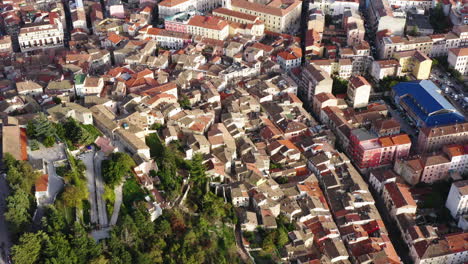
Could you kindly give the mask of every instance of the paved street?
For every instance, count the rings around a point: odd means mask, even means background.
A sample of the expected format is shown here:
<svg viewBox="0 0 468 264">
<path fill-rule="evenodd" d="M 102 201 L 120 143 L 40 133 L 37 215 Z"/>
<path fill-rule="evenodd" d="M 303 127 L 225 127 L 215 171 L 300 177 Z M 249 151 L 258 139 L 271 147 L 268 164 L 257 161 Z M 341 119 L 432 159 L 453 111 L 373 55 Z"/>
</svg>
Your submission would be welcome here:
<svg viewBox="0 0 468 264">
<path fill-rule="evenodd" d="M 95 180 L 94 169 L 94 152 L 89 152 L 81 155 L 81 159 L 84 163 L 86 167 L 86 172 L 87 184 L 89 193 L 90 213 L 90 219 L 91 223 L 97 224 L 98 220 L 97 216 L 98 214 L 96 202 Z"/>
<path fill-rule="evenodd" d="M 115 192 L 115 196 L 114 209 L 113 213 L 111 217 L 110 224 L 108 225 L 113 226 L 117 223 L 117 222 L 120 210 L 120 208 L 122 204 L 122 192 L 123 184 L 121 184 L 113 191 Z"/>
<path fill-rule="evenodd" d="M 406 133 L 414 137 L 417 137 L 416 130 L 416 129 L 409 124 L 408 123 L 401 115 L 398 111 L 390 107 L 388 108 L 390 113 L 392 117 L 398 121 L 401 127 L 401 130 Z"/>
<path fill-rule="evenodd" d="M 52 162 L 54 161 L 66 159 L 65 149 L 63 144 L 58 144 L 50 148 L 48 148 L 42 147 L 41 149 L 34 151 L 30 151 L 29 154 L 29 159 L 43 159 L 48 162 Z"/>
<path fill-rule="evenodd" d="M 6 257 L 8 255 L 11 244 L 8 228 L 5 219 L 4 215 L 6 207 L 6 202 L 5 200 L 9 193 L 8 185 L 6 181 L 4 175 L 0 176 L 0 264 L 5 264 L 7 260 Z"/>
<path fill-rule="evenodd" d="M 96 188 L 96 198 L 98 213 L 98 217 L 99 223 L 101 227 L 107 227 L 109 223 L 108 220 L 106 206 L 104 199 L 102 197 L 104 193 L 104 184 L 101 172 L 101 163 L 104 158 L 103 153 L 99 152 L 95 154 L 94 163 L 94 168 Z"/>
</svg>

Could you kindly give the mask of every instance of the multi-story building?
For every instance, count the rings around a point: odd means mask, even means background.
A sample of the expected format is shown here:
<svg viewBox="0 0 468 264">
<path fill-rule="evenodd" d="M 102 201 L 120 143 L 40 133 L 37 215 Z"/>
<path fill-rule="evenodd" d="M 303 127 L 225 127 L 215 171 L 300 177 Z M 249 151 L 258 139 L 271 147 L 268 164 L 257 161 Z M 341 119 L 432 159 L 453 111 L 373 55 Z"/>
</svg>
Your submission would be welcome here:
<svg viewBox="0 0 468 264">
<path fill-rule="evenodd" d="M 449 125 L 432 127 L 421 128 L 418 137 L 417 150 L 422 153 L 441 149 L 443 146 L 451 144 L 466 144 L 468 141 L 468 123 L 463 122 Z"/>
<path fill-rule="evenodd" d="M 411 147 L 411 140 L 407 134 L 403 134 L 395 136 L 382 137 L 378 137 L 361 128 L 351 130 L 349 139 L 350 141 L 350 146 L 349 151 L 351 158 L 359 169 L 364 169 L 382 166 L 392 164 L 394 160 L 406 157 L 409 155 L 409 151 Z"/>
<path fill-rule="evenodd" d="M 314 95 L 321 93 L 331 93 L 332 90 L 333 80 L 327 73 L 314 65 L 308 65 L 305 66 L 302 70 L 302 84 L 303 92 L 306 96 L 309 102 L 312 102 Z"/>
<path fill-rule="evenodd" d="M 151 39 L 156 40 L 157 44 L 162 47 L 172 49 L 179 49 L 183 48 L 187 44 L 192 42 L 192 38 L 189 34 L 180 32 L 162 29 L 156 28 L 147 28 L 145 33 L 143 35 L 143 39 Z"/>
<path fill-rule="evenodd" d="M 447 155 L 450 161 L 450 166 L 449 170 L 453 172 L 457 172 L 461 174 L 462 174 L 468 171 L 468 145 L 447 145 L 443 147 L 443 152 Z"/>
<path fill-rule="evenodd" d="M 191 18 L 196 15 L 201 15 L 203 14 L 197 11 L 186 11 L 188 12 L 184 12 L 178 13 L 174 15 L 165 17 L 164 20 L 164 27 L 166 30 L 179 32 L 183 33 L 187 33 L 188 31 L 188 23 L 190 19 Z"/>
<path fill-rule="evenodd" d="M 75 0 L 74 4 L 70 4 L 70 10 L 73 29 L 81 29 L 86 32 L 88 32 L 88 28 L 86 20 L 86 12 L 84 8 L 83 1 L 81 0 Z"/>
<path fill-rule="evenodd" d="M 409 192 L 410 187 L 405 184 L 392 181 L 387 183 L 383 186 L 383 191 L 382 195 L 385 203 L 392 217 L 396 217 L 397 215 L 404 214 L 415 214 L 417 209 L 416 203 L 411 195 L 410 190 Z"/>
<path fill-rule="evenodd" d="M 371 76 L 377 81 L 382 79 L 388 76 L 400 76 L 401 74 L 401 66 L 397 60 L 393 59 L 390 59 L 386 60 L 377 60 L 372 62 Z"/>
<path fill-rule="evenodd" d="M 358 11 L 359 9 L 359 0 L 315 0 L 311 5 L 312 8 L 317 8 L 323 11 L 324 13 L 335 16 L 342 15 L 345 11 L 349 10 Z"/>
<path fill-rule="evenodd" d="M 406 182 L 412 185 L 417 184 L 421 182 L 428 183 L 433 183 L 438 181 L 447 179 L 448 175 L 449 175 L 450 161 L 445 155 L 439 154 L 430 155 L 418 156 L 406 159 L 401 159 L 396 161 L 394 165 L 394 170 L 405 179 Z"/>
<path fill-rule="evenodd" d="M 446 202 L 446 206 L 449 210 L 452 216 L 456 219 L 462 215 L 468 213 L 468 180 L 462 180 L 464 181 L 459 181 L 452 183 Z"/>
<path fill-rule="evenodd" d="M 5 36 L 1 36 L 0 39 L 0 53 L 8 52 L 12 52 L 12 44 L 11 37 L 7 35 Z"/>
<path fill-rule="evenodd" d="M 259 36 L 263 36 L 265 28 L 264 22 L 257 16 L 252 15 L 232 10 L 225 8 L 218 8 L 214 10 L 213 9 L 212 14 L 222 18 L 228 21 L 232 22 L 230 27 L 232 36 L 236 33 L 234 30 L 238 28 L 237 24 L 240 24 L 243 29 L 245 27 L 247 35 Z"/>
<path fill-rule="evenodd" d="M 226 39 L 229 35 L 229 27 L 228 23 L 224 20 L 216 17 L 208 16 L 209 17 L 196 15 L 191 18 L 190 19 L 187 26 L 187 33 L 194 35 L 197 35 L 213 39 L 222 40 Z"/>
<path fill-rule="evenodd" d="M 410 51 L 403 51 L 397 53 L 393 56 L 398 60 L 401 67 L 402 73 L 411 72 L 414 77 L 419 80 L 425 80 L 429 78 L 431 72 L 432 60 L 428 56 L 421 52 L 417 50 L 412 50 Z"/>
<path fill-rule="evenodd" d="M 178 13 L 184 12 L 192 10 L 197 10 L 202 12 L 214 9 L 221 6 L 229 8 L 230 4 L 230 0 L 163 0 L 158 4 L 159 10 L 159 15 L 163 18 L 168 16 L 172 16 Z"/>
<path fill-rule="evenodd" d="M 265 30 L 281 33 L 292 32 L 297 31 L 300 25 L 300 21 L 302 6 L 302 1 L 298 0 L 283 1 L 279 0 L 266 1 L 258 0 L 249 1 L 247 0 L 231 0 L 231 9 L 240 12 L 252 15 L 257 16 L 265 23 Z"/>
<path fill-rule="evenodd" d="M 433 1 L 431 0 L 386 0 L 390 6 L 398 6 L 403 9 L 408 10 L 414 8 L 423 9 L 427 10 L 432 7 L 433 3 Z"/>
<path fill-rule="evenodd" d="M 463 75 L 468 75 L 468 48 L 457 48 L 453 49 L 449 49 L 448 56 L 447 60 L 450 66 L 452 67 Z"/>
<path fill-rule="evenodd" d="M 394 8 L 389 4 L 387 0 L 375 0 L 371 1 L 366 1 L 367 5 L 367 9 L 369 17 L 369 22 L 374 32 L 378 32 L 386 30 L 395 35 L 403 35 L 405 27 L 406 19 L 406 14 L 403 10 Z"/>
<path fill-rule="evenodd" d="M 289 72 L 291 69 L 299 67 L 301 65 L 302 57 L 302 50 L 296 47 L 289 50 L 280 52 L 277 56 L 277 60 L 281 68 L 286 71 Z"/>
<path fill-rule="evenodd" d="M 348 98 L 351 102 L 351 104 L 353 108 L 357 108 L 366 107 L 368 104 L 370 95 L 371 87 L 370 83 L 362 76 L 352 76 L 349 80 L 347 91 L 347 94 Z"/>
<path fill-rule="evenodd" d="M 343 17 L 343 26 L 346 31 L 347 41 L 347 45 L 351 47 L 356 46 L 360 44 L 364 41 L 365 32 L 364 21 L 360 15 L 355 11 L 346 11 Z"/>
<path fill-rule="evenodd" d="M 34 23 L 28 24 L 22 27 L 18 36 L 20 47 L 23 52 L 35 50 L 39 49 L 52 48 L 63 46 L 63 39 L 64 35 L 63 30 L 63 26 L 58 18 L 54 19 L 51 18 L 49 22 L 44 22 Z"/>
<path fill-rule="evenodd" d="M 380 58 L 392 58 L 396 52 L 404 51 L 417 50 L 431 57 L 447 56 L 448 50 L 453 48 L 468 47 L 468 25 L 465 26 L 458 26 L 453 28 L 452 32 L 427 36 L 412 37 L 410 36 L 405 37 L 395 36 L 384 36 L 377 40 L 379 55 Z"/>
<path fill-rule="evenodd" d="M 408 37 L 395 36 L 393 37 L 384 37 L 378 41 L 379 57 L 382 59 L 388 59 L 393 58 L 396 52 L 404 51 L 417 50 L 425 54 L 430 54 L 431 50 L 432 50 L 433 42 L 431 38 L 427 36 L 415 37 L 408 36 Z"/>
</svg>

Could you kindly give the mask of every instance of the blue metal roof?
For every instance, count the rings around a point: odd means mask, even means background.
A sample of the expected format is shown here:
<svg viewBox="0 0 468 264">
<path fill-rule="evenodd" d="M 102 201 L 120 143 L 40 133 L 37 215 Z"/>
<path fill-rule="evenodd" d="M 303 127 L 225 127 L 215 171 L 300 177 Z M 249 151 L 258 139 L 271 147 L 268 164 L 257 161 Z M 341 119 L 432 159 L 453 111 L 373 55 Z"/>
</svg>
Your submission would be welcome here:
<svg viewBox="0 0 468 264">
<path fill-rule="evenodd" d="M 441 94 L 441 90 L 431 81 L 427 80 L 415 81 L 399 83 L 392 88 L 395 95 L 395 100 L 397 103 L 404 102 L 421 121 L 427 126 L 446 125 L 465 121 L 463 115 L 458 112 L 453 105 L 444 98 Z"/>
</svg>

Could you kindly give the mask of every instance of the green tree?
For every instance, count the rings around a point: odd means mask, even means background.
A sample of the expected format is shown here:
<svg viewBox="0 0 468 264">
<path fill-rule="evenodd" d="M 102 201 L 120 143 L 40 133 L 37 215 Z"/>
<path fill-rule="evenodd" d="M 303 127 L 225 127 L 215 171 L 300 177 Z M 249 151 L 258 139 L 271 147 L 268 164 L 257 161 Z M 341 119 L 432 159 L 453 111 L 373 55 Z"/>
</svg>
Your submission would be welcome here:
<svg viewBox="0 0 468 264">
<path fill-rule="evenodd" d="M 12 255 L 12 259 L 14 263 L 29 264 L 33 264 L 38 262 L 41 253 L 45 243 L 48 239 L 48 236 L 44 232 L 40 231 L 36 233 L 26 233 L 21 236 L 18 244 L 14 245 L 11 250 Z"/>
<path fill-rule="evenodd" d="M 54 136 L 48 136 L 46 137 L 45 137 L 43 141 L 43 145 L 48 148 L 53 146 L 55 144 L 55 140 Z"/>
<path fill-rule="evenodd" d="M 61 196 L 61 198 L 66 206 L 68 207 L 81 208 L 83 200 L 87 199 L 88 195 L 87 191 L 86 186 L 81 185 L 77 186 L 73 185 L 70 185 L 65 187 L 64 191 Z"/>
<path fill-rule="evenodd" d="M 88 263 L 90 264 L 108 264 L 109 262 L 109 260 L 103 255 L 101 255 L 93 259 Z"/>
<path fill-rule="evenodd" d="M 51 236 L 49 240 L 46 241 L 45 252 L 45 259 L 44 263 L 49 264 L 54 264 L 58 263 L 65 264 L 72 264 L 77 263 L 77 257 L 74 251 L 71 247 L 69 242 L 64 234 L 60 232 L 56 232 Z"/>
<path fill-rule="evenodd" d="M 348 83 L 347 81 L 336 76 L 333 77 L 332 93 L 335 95 L 339 94 L 343 94 L 347 92 Z"/>
<path fill-rule="evenodd" d="M 55 104 L 61 104 L 62 100 L 58 97 L 53 97 L 53 99 L 52 99 Z"/>
<path fill-rule="evenodd" d="M 110 160 L 104 160 L 102 163 L 102 174 L 105 181 L 109 186 L 113 188 L 122 182 L 124 176 L 131 172 L 131 170 L 135 165 L 134 160 L 126 153 L 119 152 L 111 154 Z"/>
<path fill-rule="evenodd" d="M 7 202 L 7 210 L 5 214 L 5 218 L 8 222 L 12 231 L 15 233 L 19 233 L 20 231 L 24 230 L 26 226 L 30 223 L 31 217 L 29 211 L 31 204 L 27 193 L 23 189 L 19 189 L 12 195 L 8 196 L 6 200 Z"/>
<path fill-rule="evenodd" d="M 68 118 L 66 122 L 65 122 L 63 126 L 65 131 L 65 137 L 70 140 L 73 144 L 78 145 L 84 145 L 92 143 L 94 141 L 90 133 L 82 126 L 75 120 L 72 118 Z"/>
<path fill-rule="evenodd" d="M 84 263 L 82 264 L 89 263 L 93 259 L 97 258 L 103 252 L 100 244 L 96 244 L 95 240 L 89 236 L 84 228 L 79 222 L 75 222 L 72 231 L 72 236 L 70 242 L 71 247 L 73 248 L 76 254 L 78 259 L 78 263 Z"/>
<path fill-rule="evenodd" d="M 407 33 L 411 36 L 418 36 L 419 34 L 419 29 L 417 25 L 413 26 L 412 29 Z"/>
<path fill-rule="evenodd" d="M 180 100 L 178 101 L 180 105 L 183 109 L 191 109 L 191 104 L 189 99 L 186 95 L 182 95 Z"/>
<path fill-rule="evenodd" d="M 276 243 L 278 249 L 280 249 L 284 247 L 288 242 L 289 240 L 288 236 L 287 231 L 284 227 L 278 227 L 276 231 L 277 232 Z"/>
<path fill-rule="evenodd" d="M 44 140 L 46 138 L 54 135 L 55 131 L 55 129 L 53 125 L 52 124 L 43 113 L 40 113 L 37 118 L 31 121 L 30 122 L 27 127 L 27 132 L 30 137 Z"/>
<path fill-rule="evenodd" d="M 276 236 L 275 232 L 272 231 L 267 234 L 262 243 L 262 249 L 268 254 L 272 254 L 276 249 L 275 244 L 275 240 Z"/>
<path fill-rule="evenodd" d="M 65 218 L 64 215 L 53 206 L 48 206 L 45 211 L 45 215 L 43 219 L 42 218 L 43 230 L 44 230 L 50 235 L 51 235 L 57 232 L 65 232 L 67 229 L 67 223 Z"/>
<path fill-rule="evenodd" d="M 448 31 L 450 23 L 444 13 L 442 4 L 440 2 L 431 10 L 430 15 L 430 22 L 432 26 L 434 29 L 434 33 L 443 33 Z"/>
</svg>

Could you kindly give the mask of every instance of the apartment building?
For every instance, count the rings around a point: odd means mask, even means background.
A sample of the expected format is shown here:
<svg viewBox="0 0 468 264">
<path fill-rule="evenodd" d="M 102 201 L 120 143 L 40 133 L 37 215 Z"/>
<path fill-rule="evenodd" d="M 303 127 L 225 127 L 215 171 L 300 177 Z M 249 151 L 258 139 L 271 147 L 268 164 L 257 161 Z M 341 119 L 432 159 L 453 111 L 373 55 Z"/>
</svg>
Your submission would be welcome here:
<svg viewBox="0 0 468 264">
<path fill-rule="evenodd" d="M 187 33 L 189 34 L 196 35 L 213 39 L 222 40 L 226 39 L 229 35 L 229 27 L 228 23 L 224 20 L 216 17 L 208 16 L 202 16 L 196 15 L 191 18 L 188 23 L 187 28 Z"/>
<path fill-rule="evenodd" d="M 451 144 L 466 144 L 468 141 L 468 123 L 464 122 L 449 125 L 432 127 L 421 128 L 419 133 L 418 138 L 417 148 L 419 152 L 429 152 L 441 149 L 443 146 Z"/>
<path fill-rule="evenodd" d="M 401 66 L 397 60 L 393 59 L 390 59 L 386 60 L 377 60 L 372 62 L 371 75 L 377 81 L 382 79 L 388 76 L 400 76 L 401 74 Z"/>
<path fill-rule="evenodd" d="M 448 56 L 447 60 L 450 66 L 452 67 L 463 75 L 468 75 L 468 48 L 457 48 L 453 49 L 449 49 Z"/>
<path fill-rule="evenodd" d="M 301 65 L 302 57 L 302 51 L 299 47 L 294 47 L 282 52 L 278 53 L 277 58 L 277 60 L 281 68 L 287 72 L 289 72 L 291 69 L 299 67 Z"/>
<path fill-rule="evenodd" d="M 163 17 L 172 16 L 178 13 L 189 11 L 194 9 L 202 12 L 214 9 L 221 6 L 226 7 L 230 7 L 230 0 L 163 0 L 158 4 L 159 12 L 160 17 L 165 18 Z"/>
<path fill-rule="evenodd" d="M 397 52 L 415 50 L 419 51 L 425 54 L 430 54 L 433 46 L 433 42 L 431 38 L 427 36 L 415 37 L 408 36 L 408 37 L 395 36 L 393 37 L 384 37 L 378 42 L 379 56 L 382 59 L 389 59 L 394 57 Z"/>
<path fill-rule="evenodd" d="M 429 78 L 431 72 L 432 60 L 428 56 L 421 52 L 417 50 L 412 50 L 410 51 L 404 51 L 395 53 L 394 57 L 398 60 L 401 67 L 401 70 L 404 74 L 409 72 L 418 80 L 425 80 Z"/>
<path fill-rule="evenodd" d="M 406 13 L 402 9 L 398 9 L 389 4 L 387 0 L 374 0 L 370 1 L 366 1 L 366 5 L 369 18 L 369 22 L 374 32 L 387 31 L 394 35 L 398 35 L 400 36 L 404 34 L 404 32 L 406 21 Z"/>
<path fill-rule="evenodd" d="M 260 0 L 255 0 L 251 1 L 245 0 L 232 0 L 230 9 L 247 14 L 259 17 L 265 24 L 265 30 L 281 33 L 290 33 L 298 30 L 300 25 L 300 21 L 302 6 L 302 1 L 298 0 L 283 1 L 279 0 L 273 0 L 268 2 Z"/>
<path fill-rule="evenodd" d="M 0 53 L 7 52 L 12 52 L 12 46 L 11 37 L 8 35 L 4 36 L 0 36 Z"/>
<path fill-rule="evenodd" d="M 372 56 L 370 56 L 370 47 L 367 42 L 363 40 L 358 45 L 352 45 L 352 49 L 348 48 L 344 48 L 340 49 L 340 57 L 350 59 L 352 64 L 352 68 L 351 73 L 360 75 L 367 74 L 370 70 L 371 72 L 372 64 L 374 60 Z"/>
<path fill-rule="evenodd" d="M 371 86 L 369 82 L 362 76 L 352 76 L 349 80 L 348 84 L 347 95 L 347 96 L 350 101 L 353 108 L 359 108 L 366 107 L 368 104 L 371 90 Z"/>
<path fill-rule="evenodd" d="M 417 209 L 417 205 L 411 194 L 409 190 L 410 188 L 409 186 L 403 183 L 400 183 L 393 181 L 392 182 L 386 183 L 383 187 L 382 197 L 392 217 L 396 217 L 397 215 L 404 214 L 415 214 Z"/>
<path fill-rule="evenodd" d="M 354 11 L 358 11 L 360 3 L 359 0 L 315 0 L 311 5 L 312 8 L 316 8 L 322 10 L 325 14 L 334 15 L 332 16 L 343 15 L 346 11 L 350 10 Z"/>
<path fill-rule="evenodd" d="M 453 144 L 455 145 L 447 145 L 443 147 L 443 151 L 447 156 L 451 163 L 450 166 L 449 170 L 453 172 L 457 172 L 461 174 L 463 174 L 468 171 L 468 145 L 459 145 Z"/>
<path fill-rule="evenodd" d="M 343 26 L 346 31 L 347 43 L 348 46 L 353 47 L 351 46 L 356 46 L 360 44 L 364 41 L 365 33 L 364 21 L 360 15 L 355 10 L 354 12 L 350 11 L 346 11 L 344 16 L 343 17 Z"/>
<path fill-rule="evenodd" d="M 452 183 L 446 202 L 446 206 L 449 210 L 452 216 L 457 220 L 460 216 L 468 213 L 468 180 L 462 180 L 464 181 L 459 181 Z"/>
<path fill-rule="evenodd" d="M 395 160 L 409 156 L 409 151 L 411 147 L 411 140 L 407 134 L 403 134 L 395 136 L 378 137 L 361 128 L 351 130 L 349 138 L 350 144 L 349 152 L 353 161 L 359 169 L 364 169 L 382 166 L 392 164 L 394 160 Z"/>
<path fill-rule="evenodd" d="M 64 34 L 62 25 L 59 19 L 51 19 L 51 22 L 43 22 L 27 24 L 21 28 L 18 37 L 19 44 L 22 52 L 32 51 L 40 49 L 60 47 L 63 46 L 63 40 Z"/>
<path fill-rule="evenodd" d="M 306 96 L 309 102 L 312 102 L 314 96 L 320 93 L 331 93 L 332 90 L 333 80 L 326 72 L 314 65 L 308 65 L 305 66 L 302 70 L 302 84 L 303 92 Z"/>
<path fill-rule="evenodd" d="M 260 20 L 258 16 L 251 15 L 244 13 L 232 10 L 225 8 L 218 8 L 212 11 L 212 13 L 215 16 L 223 18 L 227 21 L 231 22 L 230 24 L 231 34 L 234 35 L 236 29 L 240 27 L 246 29 L 243 31 L 247 31 L 248 35 L 259 36 L 263 36 L 265 28 L 264 22 Z"/>
<path fill-rule="evenodd" d="M 190 35 L 186 33 L 175 31 L 156 28 L 149 28 L 141 35 L 145 39 L 151 38 L 150 39 L 156 40 L 157 44 L 162 47 L 172 49 L 179 49 L 183 48 L 187 44 L 192 42 L 192 39 Z"/>
<path fill-rule="evenodd" d="M 394 167 L 395 172 L 402 176 L 403 180 L 404 178 L 407 183 L 413 185 L 417 184 L 421 182 L 428 183 L 433 183 L 438 181 L 447 179 L 448 175 L 449 175 L 450 161 L 445 155 L 441 154 L 434 154 L 432 155 L 428 155 L 412 157 L 407 159 L 400 159 L 395 162 Z"/>
<path fill-rule="evenodd" d="M 453 48 L 468 47 L 468 25 L 464 26 L 458 26 L 453 28 L 452 32 L 444 34 L 438 34 L 427 36 L 412 37 L 412 36 L 403 37 L 399 36 L 384 36 L 377 40 L 379 57 L 382 59 L 392 58 L 396 52 L 415 50 L 417 50 L 431 57 L 447 56 L 449 50 Z"/>
<path fill-rule="evenodd" d="M 414 8 L 429 10 L 433 5 L 433 1 L 431 0 L 386 0 L 390 6 L 398 6 L 404 10 L 408 10 Z"/>
</svg>

